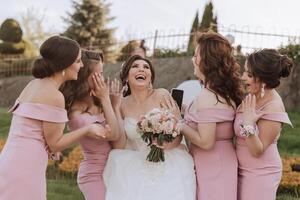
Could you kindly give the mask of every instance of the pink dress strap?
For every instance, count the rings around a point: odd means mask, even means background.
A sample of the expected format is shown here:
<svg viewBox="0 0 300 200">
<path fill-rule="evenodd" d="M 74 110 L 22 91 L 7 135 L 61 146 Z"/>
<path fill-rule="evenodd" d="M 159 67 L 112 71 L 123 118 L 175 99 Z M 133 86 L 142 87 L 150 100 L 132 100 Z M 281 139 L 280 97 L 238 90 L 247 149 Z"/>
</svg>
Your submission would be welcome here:
<svg viewBox="0 0 300 200">
<path fill-rule="evenodd" d="M 289 118 L 287 113 L 285 112 L 268 112 L 260 117 L 263 119 L 267 120 L 280 122 L 288 124 L 293 127 L 293 126 Z M 262 111 L 268 106 L 272 105 L 274 103 L 278 102 L 278 100 L 271 100 L 265 104 L 255 109 L 258 111 Z M 239 105 L 237 112 L 237 113 L 241 114 L 242 112 Z"/>
<path fill-rule="evenodd" d="M 289 118 L 287 113 L 285 112 L 271 112 L 273 113 L 268 113 L 263 115 L 261 118 L 264 119 L 274 121 L 285 123 L 290 125 L 293 126 Z"/>
<path fill-rule="evenodd" d="M 271 100 L 268 102 L 264 104 L 259 107 L 255 108 L 258 110 L 262 110 L 267 107 L 273 104 L 278 102 L 278 100 L 276 99 L 272 99 L 274 100 Z"/>
<path fill-rule="evenodd" d="M 15 104 L 9 111 L 10 113 L 11 111 L 14 115 L 21 116 L 27 118 L 43 121 L 59 123 L 64 123 L 68 121 L 67 112 L 65 109 L 58 107 L 45 104 L 36 103 L 32 103 L 26 102 L 27 103 L 22 103 L 17 100 Z"/>
<path fill-rule="evenodd" d="M 207 123 L 218 122 L 233 121 L 235 116 L 235 112 L 233 109 L 223 108 L 204 108 L 196 112 L 187 112 L 185 115 L 185 120 L 188 122 L 193 121 L 191 122 L 200 123 Z"/>
</svg>

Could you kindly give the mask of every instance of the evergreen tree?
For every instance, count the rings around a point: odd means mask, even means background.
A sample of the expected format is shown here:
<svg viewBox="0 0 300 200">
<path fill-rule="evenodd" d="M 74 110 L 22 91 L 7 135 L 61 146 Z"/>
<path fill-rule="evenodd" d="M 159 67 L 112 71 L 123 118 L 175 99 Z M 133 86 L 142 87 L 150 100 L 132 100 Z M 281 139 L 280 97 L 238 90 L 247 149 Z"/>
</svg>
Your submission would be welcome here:
<svg viewBox="0 0 300 200">
<path fill-rule="evenodd" d="M 192 26 L 190 33 L 190 36 L 188 44 L 187 52 L 190 56 L 194 50 L 196 45 L 196 39 L 199 32 L 206 32 L 210 30 L 217 32 L 217 16 L 214 16 L 213 13 L 213 5 L 211 1 L 207 4 L 206 4 L 202 17 L 201 21 L 199 24 L 199 19 L 198 12 L 197 12 L 194 20 Z"/>
<path fill-rule="evenodd" d="M 208 30 L 212 30 L 216 32 L 217 32 L 217 17 L 213 15 L 213 5 L 211 1 L 205 6 L 205 8 L 200 25 L 199 30 L 199 31 L 203 32 L 207 32 Z"/>
<path fill-rule="evenodd" d="M 106 3 L 105 0 L 82 0 L 78 1 L 74 0 L 72 2 L 75 12 L 72 14 L 69 13 L 69 18 L 65 19 L 69 26 L 63 34 L 64 35 L 77 41 L 82 47 L 87 48 L 91 48 L 91 47 L 95 50 L 99 49 L 104 53 L 106 61 L 114 61 L 114 55 L 111 49 L 112 44 L 115 42 L 113 37 L 114 29 L 105 27 L 105 26 L 115 18 L 109 16 L 109 10 L 110 4 Z"/>
<path fill-rule="evenodd" d="M 198 12 L 197 10 L 196 15 L 194 19 L 190 33 L 190 35 L 189 39 L 187 52 L 190 53 L 192 53 L 194 51 L 195 47 L 196 33 L 198 29 L 199 25 L 199 19 Z"/>
</svg>

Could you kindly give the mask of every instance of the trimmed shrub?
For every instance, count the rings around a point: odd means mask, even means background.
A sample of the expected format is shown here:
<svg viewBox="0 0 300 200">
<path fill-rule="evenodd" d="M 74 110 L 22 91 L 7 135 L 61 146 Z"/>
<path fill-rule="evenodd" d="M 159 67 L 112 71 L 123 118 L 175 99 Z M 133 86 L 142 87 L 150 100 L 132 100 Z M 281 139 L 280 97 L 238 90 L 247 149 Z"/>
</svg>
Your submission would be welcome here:
<svg viewBox="0 0 300 200">
<path fill-rule="evenodd" d="M 22 33 L 23 35 L 21 28 L 19 24 L 16 20 L 12 19 L 6 19 L 2 24 L 0 27 L 0 39 L 6 42 L 18 43 L 21 42 L 22 38 Z"/>
</svg>

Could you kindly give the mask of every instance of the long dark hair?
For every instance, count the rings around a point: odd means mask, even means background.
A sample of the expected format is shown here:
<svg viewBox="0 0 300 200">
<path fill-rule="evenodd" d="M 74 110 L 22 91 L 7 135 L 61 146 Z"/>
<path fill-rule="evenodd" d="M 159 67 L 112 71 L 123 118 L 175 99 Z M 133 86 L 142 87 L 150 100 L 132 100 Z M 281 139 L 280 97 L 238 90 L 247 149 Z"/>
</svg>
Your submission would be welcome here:
<svg viewBox="0 0 300 200">
<path fill-rule="evenodd" d="M 88 84 L 88 78 L 91 74 L 93 71 L 94 66 L 98 64 L 99 62 L 103 62 L 103 54 L 99 52 L 88 50 L 82 50 L 82 60 L 84 67 L 81 68 L 78 74 L 78 76 L 77 80 L 72 80 L 67 82 L 62 86 L 60 90 L 61 90 L 65 97 L 65 102 L 66 110 L 69 111 L 75 101 L 82 101 L 88 96 L 90 92 L 90 88 Z M 101 103 L 98 99 L 93 97 L 94 104 L 97 106 L 101 107 Z"/>
<path fill-rule="evenodd" d="M 254 78 L 259 78 L 262 82 L 266 84 L 265 86 L 270 89 L 278 87 L 280 83 L 281 78 L 284 78 L 289 76 L 294 65 L 292 60 L 285 55 L 281 55 L 277 50 L 273 49 L 262 49 L 262 50 L 251 53 L 247 58 L 247 66 L 250 72 Z"/>
<path fill-rule="evenodd" d="M 131 68 L 133 63 L 137 60 L 142 60 L 146 62 L 149 65 L 151 73 L 151 82 L 153 85 L 155 78 L 155 71 L 153 66 L 149 60 L 140 56 L 141 55 L 133 55 L 123 63 L 121 69 L 120 73 L 120 77 L 122 85 L 123 86 L 127 85 L 128 89 L 126 91 L 125 90 L 123 95 L 124 97 L 130 95 L 131 93 L 130 87 L 127 81 L 128 76 L 130 68 Z"/>
<path fill-rule="evenodd" d="M 198 52 L 200 55 L 200 60 L 199 69 L 205 75 L 204 86 L 210 85 L 209 87 L 216 95 L 218 102 L 225 103 L 219 100 L 218 95 L 225 99 L 226 103 L 234 107 L 231 102 L 232 99 L 237 106 L 241 103 L 243 95 L 240 76 L 239 71 L 239 66 L 236 62 L 233 55 L 233 49 L 228 40 L 219 34 L 211 32 L 201 34 L 198 40 Z"/>
<path fill-rule="evenodd" d="M 57 72 L 61 71 L 65 69 L 74 63 L 78 55 L 80 50 L 80 46 L 77 42 L 66 37 L 58 36 L 52 36 L 43 43 L 40 48 L 40 53 L 41 57 L 35 60 L 34 65 L 33 63 L 32 73 L 35 78 L 43 78 L 48 77 L 52 75 Z"/>
</svg>

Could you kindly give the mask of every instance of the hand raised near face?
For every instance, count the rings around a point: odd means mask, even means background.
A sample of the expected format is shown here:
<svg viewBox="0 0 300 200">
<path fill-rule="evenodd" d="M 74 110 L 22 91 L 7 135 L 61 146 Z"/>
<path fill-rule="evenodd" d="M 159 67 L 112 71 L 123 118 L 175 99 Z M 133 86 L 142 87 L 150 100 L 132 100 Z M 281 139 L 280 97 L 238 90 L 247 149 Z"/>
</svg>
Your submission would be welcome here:
<svg viewBox="0 0 300 200">
<path fill-rule="evenodd" d="M 92 76 L 94 87 L 91 91 L 91 95 L 92 95 L 100 99 L 107 98 L 109 97 L 109 88 L 105 82 L 104 79 L 105 78 L 98 73 L 96 73 L 92 75 Z"/>
<path fill-rule="evenodd" d="M 111 80 L 110 87 L 110 95 L 112 106 L 115 108 L 119 108 L 121 107 L 121 103 L 123 96 L 124 86 L 122 89 L 121 86 L 120 81 L 116 79 L 115 78 L 112 82 Z"/>
<path fill-rule="evenodd" d="M 260 112 L 256 111 L 256 99 L 255 95 L 248 94 L 242 102 L 242 105 L 241 105 L 243 112 L 243 125 L 254 125 L 258 120 L 261 116 L 265 114 L 265 112 Z"/>
</svg>

